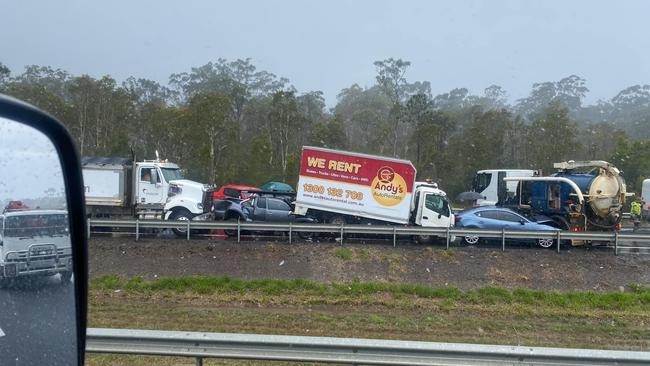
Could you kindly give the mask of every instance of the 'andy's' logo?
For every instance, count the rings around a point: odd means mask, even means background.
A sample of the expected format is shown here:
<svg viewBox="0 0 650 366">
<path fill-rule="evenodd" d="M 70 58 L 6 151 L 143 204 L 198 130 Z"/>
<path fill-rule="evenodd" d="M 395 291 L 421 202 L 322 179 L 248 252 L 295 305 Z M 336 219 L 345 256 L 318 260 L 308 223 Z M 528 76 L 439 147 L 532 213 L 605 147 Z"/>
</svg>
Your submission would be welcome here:
<svg viewBox="0 0 650 366">
<path fill-rule="evenodd" d="M 379 169 L 376 176 L 373 180 L 371 190 L 373 198 L 380 204 L 386 206 L 393 206 L 399 204 L 405 197 L 407 192 L 406 181 L 390 167 L 384 166 Z"/>
</svg>

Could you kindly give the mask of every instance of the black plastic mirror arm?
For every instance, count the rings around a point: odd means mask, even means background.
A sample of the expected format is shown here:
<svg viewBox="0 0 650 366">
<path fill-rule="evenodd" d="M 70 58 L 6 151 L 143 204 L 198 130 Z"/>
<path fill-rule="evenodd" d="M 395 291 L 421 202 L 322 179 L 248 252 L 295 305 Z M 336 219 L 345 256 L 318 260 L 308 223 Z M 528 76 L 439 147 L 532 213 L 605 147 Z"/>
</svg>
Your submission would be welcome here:
<svg viewBox="0 0 650 366">
<path fill-rule="evenodd" d="M 55 147 L 60 159 L 66 191 L 66 199 L 70 225 L 70 233 L 74 262 L 74 278 L 76 309 L 77 343 L 78 365 L 84 365 L 87 312 L 87 285 L 88 281 L 87 260 L 87 245 L 86 222 L 84 194 L 79 154 L 74 141 L 64 126 L 52 116 L 26 103 L 0 93 L 0 116 L 32 127 L 46 135 Z"/>
</svg>

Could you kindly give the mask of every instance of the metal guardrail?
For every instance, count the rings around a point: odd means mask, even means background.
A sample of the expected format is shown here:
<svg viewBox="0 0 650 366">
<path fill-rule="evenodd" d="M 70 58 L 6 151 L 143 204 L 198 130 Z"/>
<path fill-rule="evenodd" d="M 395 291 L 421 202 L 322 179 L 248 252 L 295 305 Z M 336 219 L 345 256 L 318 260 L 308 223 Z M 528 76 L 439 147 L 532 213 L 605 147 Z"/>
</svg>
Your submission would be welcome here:
<svg viewBox="0 0 650 366">
<path fill-rule="evenodd" d="M 121 329 L 88 328 L 86 350 L 90 353 L 100 353 L 188 357 L 196 358 L 196 365 L 202 365 L 204 359 L 210 358 L 335 363 L 362 365 L 479 365 L 483 366 L 502 365 L 646 365 L 650 364 L 650 352 L 642 352 L 560 348 L 512 346 L 364 339 L 296 336 L 168 331 Z"/>
<path fill-rule="evenodd" d="M 561 242 L 567 240 L 601 241 L 611 243 L 617 255 L 620 249 L 643 251 L 650 251 L 650 234 L 631 232 L 595 232 L 549 231 L 495 230 L 461 228 L 431 228 L 414 226 L 345 224 L 340 225 L 317 223 L 289 223 L 252 222 L 199 221 L 130 220 L 115 220 L 89 219 L 87 232 L 91 233 L 91 227 L 134 228 L 136 241 L 140 237 L 142 229 L 180 229 L 185 231 L 187 240 L 191 239 L 192 230 L 231 230 L 237 232 L 237 242 L 241 241 L 242 232 L 287 232 L 290 244 L 296 232 L 335 234 L 342 245 L 346 234 L 366 234 L 392 237 L 393 246 L 396 246 L 398 237 L 425 235 L 445 238 L 447 250 L 456 237 L 475 235 L 485 239 L 496 239 L 501 240 L 503 251 L 507 240 L 514 239 L 554 239 L 557 252 L 560 252 Z M 634 245 L 620 245 L 630 241 Z"/>
</svg>

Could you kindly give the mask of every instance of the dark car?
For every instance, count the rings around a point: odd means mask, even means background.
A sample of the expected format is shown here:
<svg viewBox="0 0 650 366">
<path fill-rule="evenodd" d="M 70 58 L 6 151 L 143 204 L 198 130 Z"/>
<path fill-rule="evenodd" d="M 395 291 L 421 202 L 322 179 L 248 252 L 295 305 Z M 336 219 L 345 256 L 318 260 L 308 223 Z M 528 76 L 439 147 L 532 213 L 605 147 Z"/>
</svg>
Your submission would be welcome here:
<svg viewBox="0 0 650 366">
<path fill-rule="evenodd" d="M 510 209 L 492 206 L 483 206 L 464 210 L 456 215 L 456 228 L 473 228 L 499 230 L 503 229 L 508 230 L 537 231 L 557 231 L 558 229 L 547 224 L 553 221 L 544 217 L 536 217 L 534 221 Z M 534 241 L 541 247 L 548 248 L 554 244 L 554 240 L 550 238 L 541 238 Z M 466 235 L 462 240 L 467 244 L 478 244 L 482 239 L 477 235 Z M 516 239 L 520 241 L 526 239 Z"/>
<path fill-rule="evenodd" d="M 261 191 L 246 199 L 241 199 L 233 198 L 222 200 L 215 200 L 213 203 L 213 212 L 216 220 L 248 222 L 273 222 L 284 223 L 288 222 L 305 223 L 311 223 L 316 221 L 312 218 L 304 216 L 298 216 L 293 213 L 292 202 L 296 194 L 291 194 Z M 299 236 L 305 239 L 311 238 L 312 233 L 298 232 Z M 227 235 L 232 236 L 237 234 L 236 230 L 225 230 Z"/>
</svg>

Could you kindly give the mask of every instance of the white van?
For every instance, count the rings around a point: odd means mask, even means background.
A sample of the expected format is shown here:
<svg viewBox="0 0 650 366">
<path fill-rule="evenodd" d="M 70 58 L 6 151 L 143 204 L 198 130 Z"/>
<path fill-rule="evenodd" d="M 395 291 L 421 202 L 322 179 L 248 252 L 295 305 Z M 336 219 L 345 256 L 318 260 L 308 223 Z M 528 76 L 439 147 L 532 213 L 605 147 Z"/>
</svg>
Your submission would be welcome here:
<svg viewBox="0 0 650 366">
<path fill-rule="evenodd" d="M 505 203 L 510 199 L 517 195 L 518 181 L 505 182 L 503 179 L 507 177 L 530 177 L 539 175 L 539 171 L 535 170 L 517 169 L 489 169 L 477 171 L 472 183 L 472 190 L 482 195 L 485 198 L 477 200 L 477 204 L 481 206 L 493 205 Z"/>
</svg>

